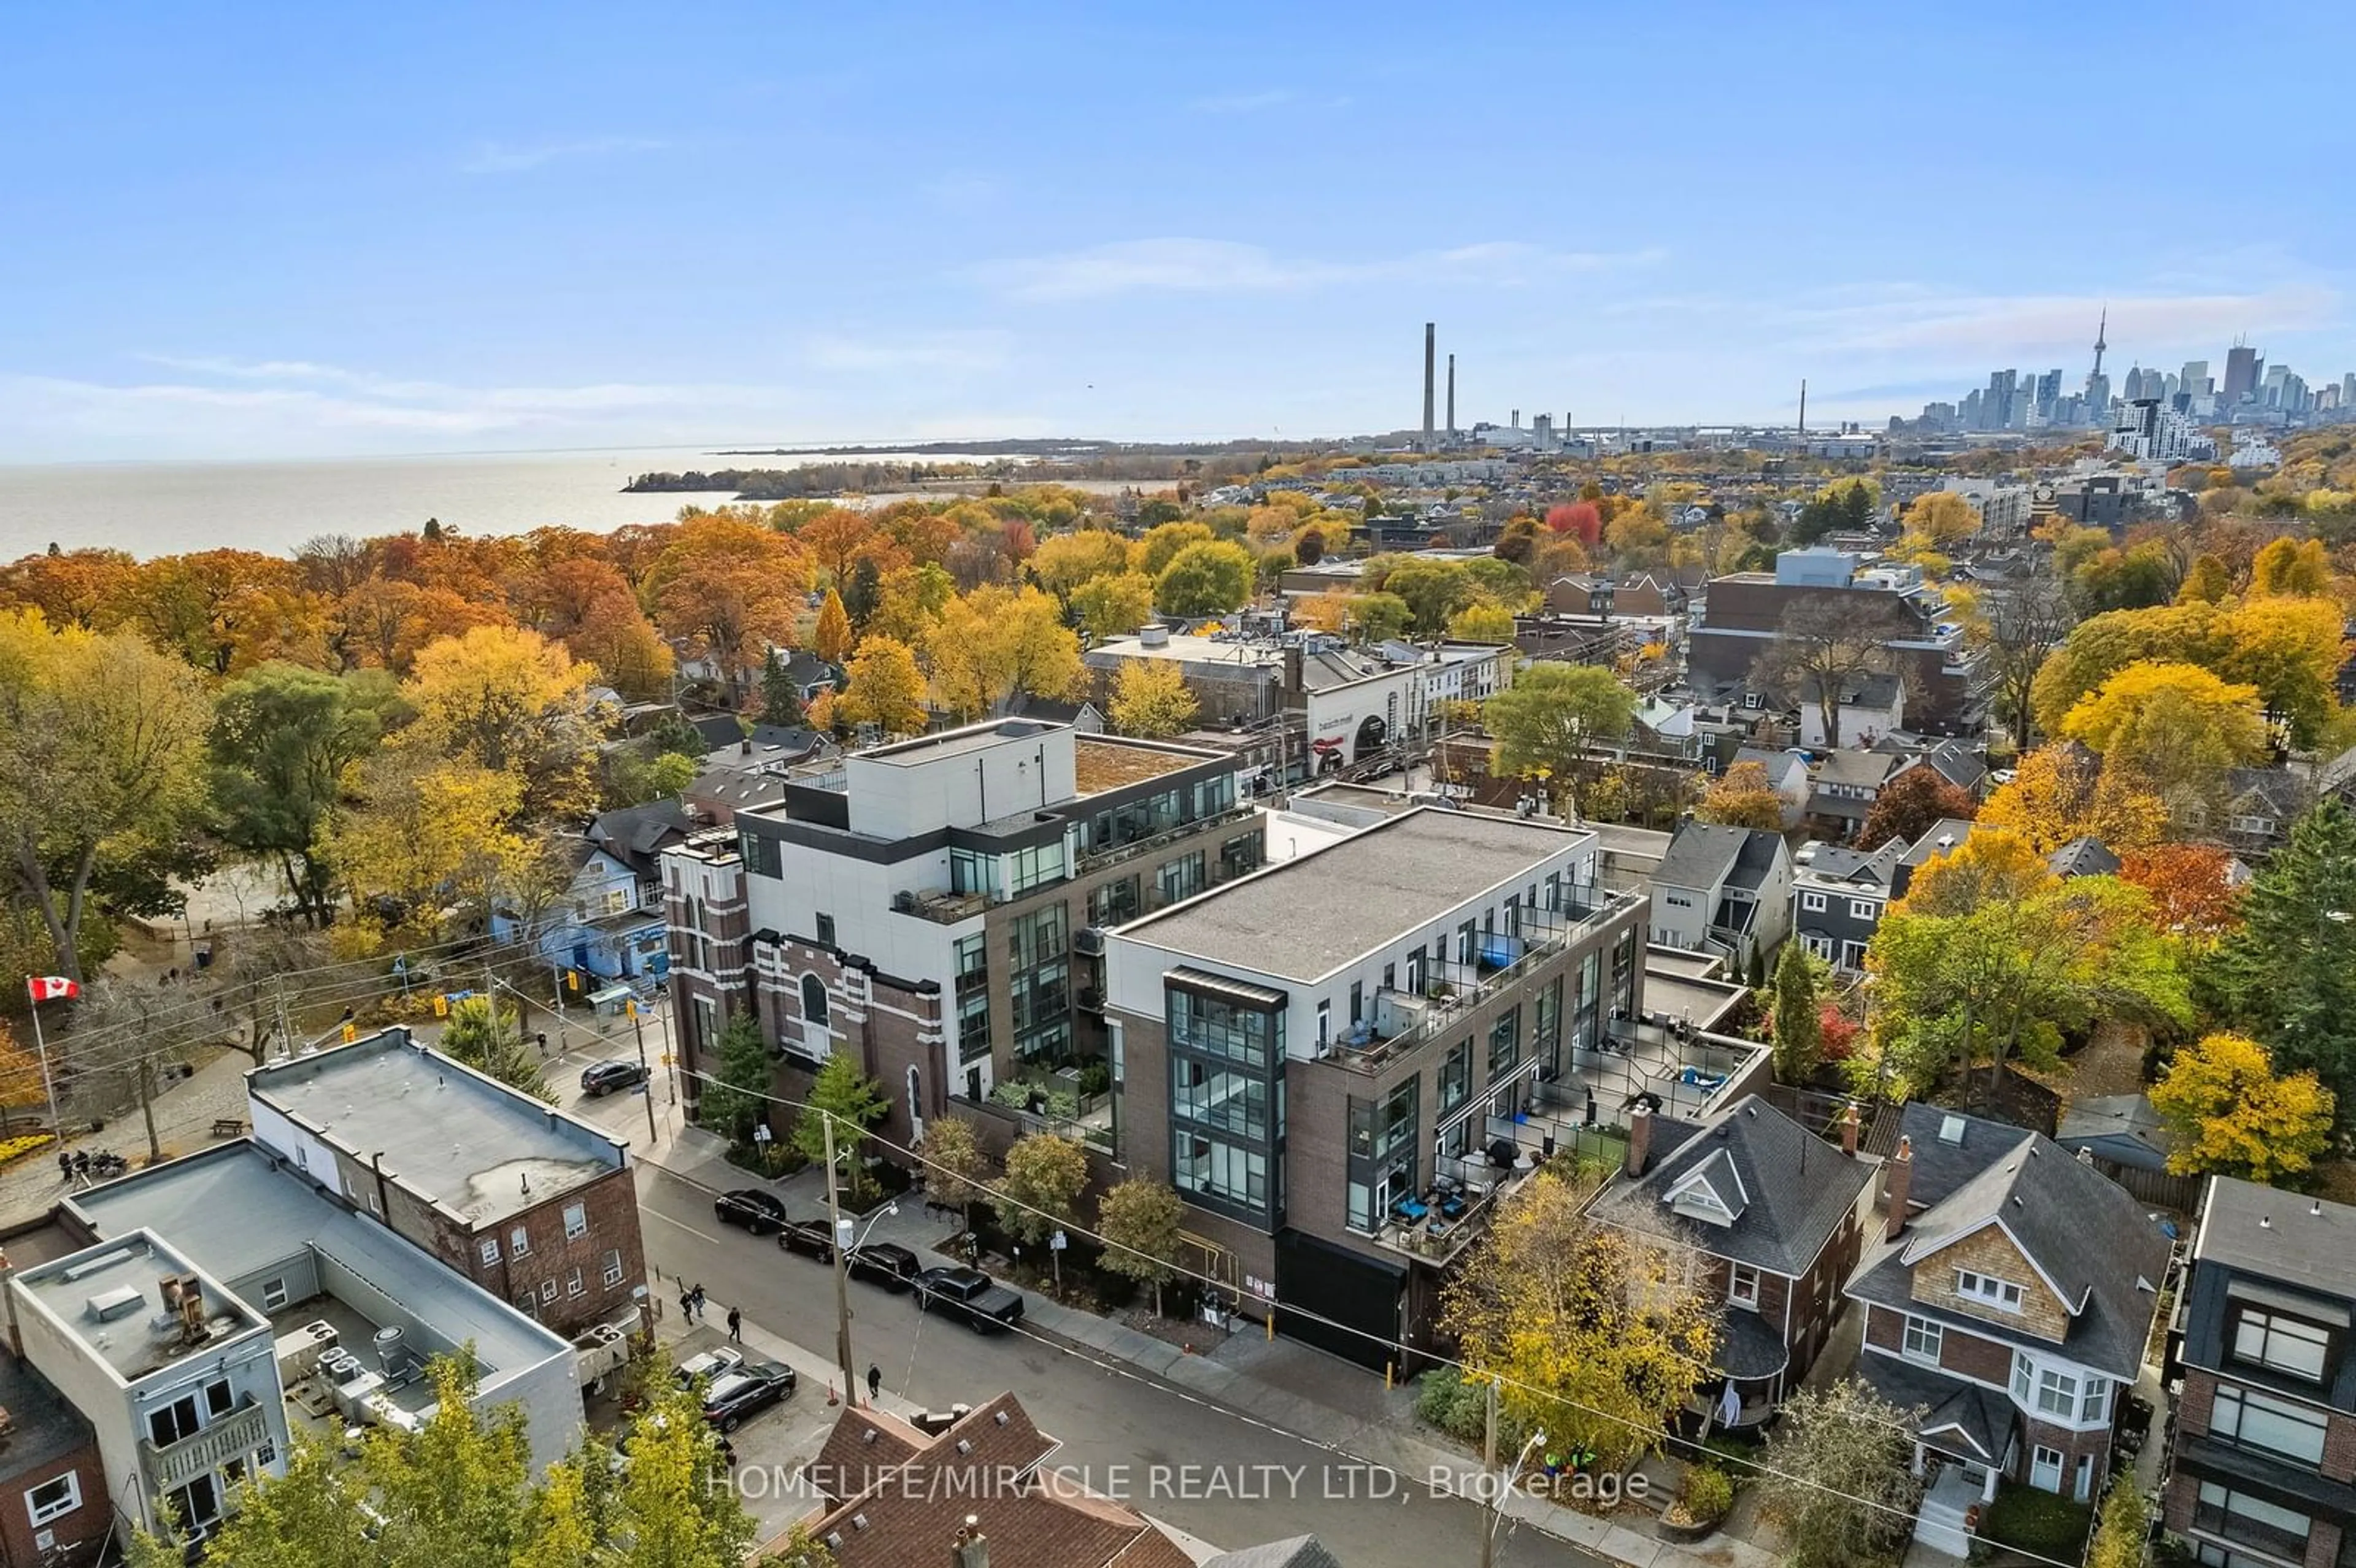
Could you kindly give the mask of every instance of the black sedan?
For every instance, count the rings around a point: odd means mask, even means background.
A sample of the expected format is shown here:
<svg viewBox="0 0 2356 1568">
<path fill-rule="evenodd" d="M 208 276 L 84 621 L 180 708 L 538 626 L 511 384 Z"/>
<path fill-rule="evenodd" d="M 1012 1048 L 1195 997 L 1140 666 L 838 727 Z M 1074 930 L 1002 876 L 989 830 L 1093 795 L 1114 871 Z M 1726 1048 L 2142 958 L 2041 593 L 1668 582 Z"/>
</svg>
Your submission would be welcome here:
<svg viewBox="0 0 2356 1568">
<path fill-rule="evenodd" d="M 634 1061 L 614 1060 L 591 1064 L 583 1071 L 580 1081 L 581 1088 L 586 1096 L 595 1098 L 646 1083 L 649 1076 L 648 1068 Z"/>
<path fill-rule="evenodd" d="M 791 1368 L 771 1363 L 755 1362 L 744 1365 L 718 1377 L 705 1392 L 702 1408 L 704 1417 L 724 1433 L 735 1430 L 744 1421 L 791 1396 L 796 1388 L 796 1374 Z"/>
<path fill-rule="evenodd" d="M 782 1250 L 808 1256 L 819 1262 L 830 1264 L 833 1261 L 834 1250 L 830 1227 L 823 1219 L 786 1222 L 777 1234 L 777 1243 Z"/>
<path fill-rule="evenodd" d="M 783 1202 L 768 1192 L 758 1189 L 736 1189 L 723 1194 L 714 1200 L 715 1216 L 723 1223 L 743 1227 L 755 1236 L 778 1232 L 787 1223 L 787 1211 Z"/>
<path fill-rule="evenodd" d="M 851 1277 L 869 1281 L 895 1292 L 907 1290 L 925 1266 L 912 1250 L 892 1243 L 867 1243 L 855 1247 L 851 1253 L 848 1268 Z"/>
</svg>

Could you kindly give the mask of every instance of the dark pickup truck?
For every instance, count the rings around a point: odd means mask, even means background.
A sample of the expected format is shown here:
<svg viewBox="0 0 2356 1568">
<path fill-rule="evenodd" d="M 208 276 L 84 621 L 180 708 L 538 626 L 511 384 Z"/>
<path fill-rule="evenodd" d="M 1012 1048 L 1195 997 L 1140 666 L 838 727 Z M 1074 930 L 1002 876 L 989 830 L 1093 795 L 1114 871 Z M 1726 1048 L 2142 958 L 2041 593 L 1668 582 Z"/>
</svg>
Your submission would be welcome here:
<svg viewBox="0 0 2356 1568">
<path fill-rule="evenodd" d="M 915 1285 L 920 1310 L 960 1317 L 978 1333 L 1009 1328 L 1023 1319 L 1024 1300 L 1016 1291 L 998 1285 L 988 1275 L 970 1267 L 945 1266 L 927 1269 L 916 1276 Z"/>
</svg>

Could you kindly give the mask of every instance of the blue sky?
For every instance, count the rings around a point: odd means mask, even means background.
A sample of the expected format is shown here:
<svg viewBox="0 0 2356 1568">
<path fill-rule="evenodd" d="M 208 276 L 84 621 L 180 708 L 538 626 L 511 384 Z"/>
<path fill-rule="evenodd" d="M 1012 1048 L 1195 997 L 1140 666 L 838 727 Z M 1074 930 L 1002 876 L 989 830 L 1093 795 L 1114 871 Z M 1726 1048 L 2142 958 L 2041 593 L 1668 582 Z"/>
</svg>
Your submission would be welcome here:
<svg viewBox="0 0 2356 1568">
<path fill-rule="evenodd" d="M 1421 323 L 1459 356 L 1461 421 L 1547 410 L 1578 421 L 1788 420 L 1803 376 L 1815 420 L 1910 412 L 2006 365 L 2084 373 L 2096 311 L 2108 301 L 2115 365 L 2222 358 L 2236 332 L 2318 380 L 2353 368 L 2356 7 L 2308 3 L 2240 13 L 2185 5 L 971 6 L 222 5 L 202 7 L 19 6 L 0 58 L 0 461 L 270 456 L 983 434 L 1216 437 L 1394 430 L 1419 418 Z"/>
</svg>

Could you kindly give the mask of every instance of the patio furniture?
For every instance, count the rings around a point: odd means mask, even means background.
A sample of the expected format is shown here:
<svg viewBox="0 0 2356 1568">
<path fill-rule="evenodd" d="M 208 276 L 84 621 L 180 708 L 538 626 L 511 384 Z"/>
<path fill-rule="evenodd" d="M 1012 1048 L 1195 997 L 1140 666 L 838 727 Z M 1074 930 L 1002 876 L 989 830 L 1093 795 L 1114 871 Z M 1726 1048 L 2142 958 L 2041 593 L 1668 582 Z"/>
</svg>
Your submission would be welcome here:
<svg viewBox="0 0 2356 1568">
<path fill-rule="evenodd" d="M 1422 1221 L 1430 1212 L 1428 1206 L 1414 1198 L 1402 1198 L 1395 1206 L 1395 1212 L 1412 1222 Z"/>
<path fill-rule="evenodd" d="M 1440 1213 L 1447 1219 L 1452 1221 L 1462 1216 L 1469 1206 L 1462 1196 L 1453 1191 L 1441 1196 L 1439 1205 Z"/>
</svg>

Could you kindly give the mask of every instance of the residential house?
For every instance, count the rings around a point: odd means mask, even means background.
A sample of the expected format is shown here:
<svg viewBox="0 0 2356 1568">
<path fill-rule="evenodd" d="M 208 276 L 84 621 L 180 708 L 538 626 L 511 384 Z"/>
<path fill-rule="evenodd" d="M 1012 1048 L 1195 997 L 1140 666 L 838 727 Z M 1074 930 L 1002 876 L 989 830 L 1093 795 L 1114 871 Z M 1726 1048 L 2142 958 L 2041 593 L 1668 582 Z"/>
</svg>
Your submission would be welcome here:
<svg viewBox="0 0 2356 1568">
<path fill-rule="evenodd" d="M 939 1563 L 945 1568 L 1191 1568 L 1192 1557 L 1141 1514 L 1044 1467 L 1062 1445 L 1038 1429 L 1018 1400 L 1008 1392 L 951 1417 L 904 1420 L 873 1407 L 846 1407 L 800 1479 L 822 1501 L 799 1525 L 840 1568 L 892 1568 Z"/>
<path fill-rule="evenodd" d="M 1737 746 L 1728 767 L 1758 764 L 1766 773 L 1768 785 L 1783 802 L 1782 827 L 1788 833 L 1800 827 L 1813 787 L 1805 759 L 1790 750 L 1772 750 L 1745 744 Z"/>
<path fill-rule="evenodd" d="M 1205 1561 L 1199 1568 L 1344 1568 L 1341 1563 L 1315 1535 L 1302 1535 L 1281 1541 L 1215 1554 Z"/>
<path fill-rule="evenodd" d="M 1835 713 L 1838 746 L 1869 750 L 1885 738 L 1905 728 L 1906 686 L 1898 677 L 1884 673 L 1865 673 L 1843 683 L 1837 696 Z M 1798 694 L 1801 744 L 1813 750 L 1825 750 L 1836 744 L 1826 729 L 1821 700 L 1822 683 L 1811 676 L 1803 680 Z"/>
<path fill-rule="evenodd" d="M 1642 1095 L 1678 1115 L 1702 1115 L 1765 1071 L 1762 1051 L 1648 1013 L 1642 955 L 1645 899 L 1600 884 L 1600 841 L 1591 830 L 1483 812 L 1421 807 L 1104 934 L 1120 1163 L 1178 1189 L 1199 1266 L 1234 1279 L 1240 1309 L 1332 1352 L 1377 1368 L 1396 1358 L 1389 1343 L 1432 1344 L 1440 1290 L 1459 1255 L 1483 1232 L 1500 1198 L 1543 1158 L 1625 1118 Z"/>
<path fill-rule="evenodd" d="M 2066 880 L 2078 877 L 2115 875 L 2123 866 L 2121 859 L 2097 839 L 2089 836 L 2081 836 L 2061 846 L 2048 859 L 2049 867 L 2057 877 Z"/>
<path fill-rule="evenodd" d="M 247 1074 L 254 1140 L 457 1275 L 569 1338 L 605 1325 L 651 1331 L 644 1308 L 648 1279 L 632 1163 L 624 1141 L 424 1046 L 397 1026 L 356 1043 L 275 1061 Z"/>
<path fill-rule="evenodd" d="M 1545 609 L 1552 614 L 1623 619 L 1670 619 L 1685 614 L 1688 599 L 1685 588 L 1666 573 L 1638 571 L 1621 579 L 1573 573 L 1554 579 L 1545 589 Z"/>
<path fill-rule="evenodd" d="M 1697 1395 L 1697 1413 L 1707 1411 L 1719 1426 L 1756 1428 L 1801 1381 L 1827 1340 L 1842 1302 L 1841 1287 L 1859 1259 L 1871 1210 L 1876 1164 L 1858 1157 L 1855 1113 L 1843 1123 L 1838 1145 L 1822 1139 L 1753 1093 L 1697 1124 L 1633 1113 L 1624 1165 L 1590 1205 L 1595 1219 L 1700 1251 L 1707 1260 L 1706 1289 L 1724 1305 L 1717 1371 L 1736 1395 L 1730 1421 L 1720 1404 L 1723 1385 L 1703 1387 Z"/>
<path fill-rule="evenodd" d="M 2168 1172 L 2168 1159 L 2176 1141 L 2173 1133 L 2145 1093 L 2088 1096 L 2072 1100 L 2061 1116 L 2054 1140 L 2068 1151 L 2092 1158 L 2106 1175 L 2130 1169 L 2162 1175 Z"/>
<path fill-rule="evenodd" d="M 1899 896 L 1909 848 L 1904 840 L 1895 837 L 1877 849 L 1868 850 L 1813 842 L 1803 846 L 1794 858 L 1793 931 L 1807 951 L 1829 963 L 1837 974 L 1855 976 L 1863 972 L 1867 950 L 1890 901 Z"/>
<path fill-rule="evenodd" d="M 1793 874 L 1791 856 L 1783 837 L 1775 832 L 1687 821 L 1678 827 L 1654 877 L 1649 940 L 1664 946 L 1724 953 L 1738 969 L 1748 968 L 1754 955 L 1771 955 L 1791 933 Z"/>
<path fill-rule="evenodd" d="M 1989 771 L 1983 754 L 1962 741 L 1952 738 L 1927 742 L 1907 736 L 1886 736 L 1875 746 L 1901 755 L 1907 760 L 1890 774 L 1893 779 L 1918 766 L 1929 766 L 1944 781 L 1976 799 L 1983 797 L 1987 790 Z"/>
<path fill-rule="evenodd" d="M 1953 1555 L 1963 1555 L 1965 1521 L 2006 1479 L 2088 1502 L 2102 1492 L 2124 1391 L 2139 1377 L 2170 1254 L 2169 1242 L 2133 1197 L 2043 1136 L 2020 1130 L 2015 1137 L 1967 1136 L 1991 1125 L 1958 1118 L 1958 1140 L 1943 1150 L 1949 1176 L 1978 1167 L 1927 1207 L 1910 1200 L 1915 1153 L 1908 1136 L 1887 1165 L 1884 1238 L 1869 1249 L 1847 1291 L 1866 1311 L 1858 1375 L 1899 1407 L 1923 1411 L 1912 1432 L 1916 1470 L 1930 1479 L 1917 1536 Z"/>
<path fill-rule="evenodd" d="M 809 650 L 791 650 L 785 662 L 785 677 L 791 685 L 799 701 L 805 705 L 814 702 L 819 695 L 838 689 L 842 680 L 842 670 Z"/>
<path fill-rule="evenodd" d="M 0 1349 L 0 1563 L 77 1568 L 98 1560 L 105 1550 L 115 1521 L 107 1471 L 92 1424 L 47 1378 L 13 1349 Z"/>
<path fill-rule="evenodd" d="M 1902 759 L 1886 752 L 1845 749 L 1828 753 L 1817 767 L 1807 809 L 1807 824 L 1823 837 L 1852 842 L 1861 831 L 1880 792 L 1902 764 Z"/>
<path fill-rule="evenodd" d="M 2182 1383 L 2173 1424 L 2162 1509 L 2165 1530 L 2189 1548 L 2192 1562 L 2229 1568 L 2338 1564 L 2356 1543 L 2356 1357 L 2350 1356 L 2351 1321 L 2356 1321 L 2356 1208 L 2218 1176 L 2210 1180 L 2176 1317 Z"/>
<path fill-rule="evenodd" d="M 531 936 L 543 964 L 564 976 L 564 985 L 578 996 L 615 982 L 660 979 L 669 966 L 661 917 L 658 858 L 661 848 L 684 839 L 690 822 L 682 801 L 667 799 L 601 814 L 581 836 L 560 838 L 553 848 L 569 880 L 545 910 L 527 913 L 501 907 L 493 913 L 491 933 L 504 941 Z"/>
</svg>

